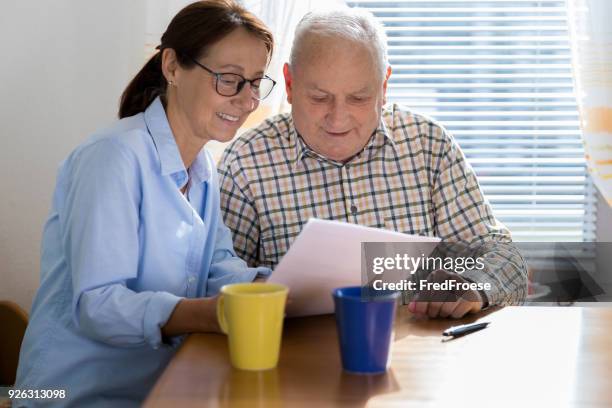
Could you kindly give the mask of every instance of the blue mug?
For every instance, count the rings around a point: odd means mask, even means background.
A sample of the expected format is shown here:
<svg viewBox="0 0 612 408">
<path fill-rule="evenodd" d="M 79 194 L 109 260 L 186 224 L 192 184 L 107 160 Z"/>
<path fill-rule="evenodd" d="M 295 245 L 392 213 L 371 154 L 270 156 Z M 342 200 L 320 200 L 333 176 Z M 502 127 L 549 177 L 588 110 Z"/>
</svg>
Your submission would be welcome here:
<svg viewBox="0 0 612 408">
<path fill-rule="evenodd" d="M 390 352 L 397 301 L 400 292 L 380 291 L 356 286 L 352 287 L 337 288 L 333 292 L 337 327 L 343 368 L 349 372 L 371 374 L 385 372 L 390 364 Z"/>
</svg>

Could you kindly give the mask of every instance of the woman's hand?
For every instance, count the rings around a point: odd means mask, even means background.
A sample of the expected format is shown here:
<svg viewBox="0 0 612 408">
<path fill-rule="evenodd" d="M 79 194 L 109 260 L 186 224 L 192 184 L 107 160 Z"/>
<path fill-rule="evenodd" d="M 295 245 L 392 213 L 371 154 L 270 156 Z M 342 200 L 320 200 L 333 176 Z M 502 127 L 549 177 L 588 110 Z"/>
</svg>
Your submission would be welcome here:
<svg viewBox="0 0 612 408">
<path fill-rule="evenodd" d="M 163 336 L 176 336 L 190 333 L 211 332 L 222 333 L 217 320 L 216 309 L 218 296 L 213 297 L 189 299 L 187 298 L 183 299 L 178 303 L 170 317 L 162 329 Z"/>
</svg>

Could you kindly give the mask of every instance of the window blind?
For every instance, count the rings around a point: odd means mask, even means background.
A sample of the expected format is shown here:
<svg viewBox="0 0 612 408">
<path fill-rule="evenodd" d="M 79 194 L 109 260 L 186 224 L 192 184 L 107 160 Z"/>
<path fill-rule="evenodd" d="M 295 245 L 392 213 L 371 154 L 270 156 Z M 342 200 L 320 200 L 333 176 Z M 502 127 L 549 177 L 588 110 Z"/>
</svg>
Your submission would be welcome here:
<svg viewBox="0 0 612 408">
<path fill-rule="evenodd" d="M 388 99 L 435 118 L 454 135 L 478 177 L 484 192 L 498 219 L 509 227 L 515 241 L 595 241 L 595 199 L 593 186 L 588 177 L 579 126 L 579 119 L 573 90 L 565 0 L 472 0 L 348 1 L 349 6 L 369 9 L 384 25 L 388 36 L 389 56 L 393 71 L 388 89 Z"/>
</svg>

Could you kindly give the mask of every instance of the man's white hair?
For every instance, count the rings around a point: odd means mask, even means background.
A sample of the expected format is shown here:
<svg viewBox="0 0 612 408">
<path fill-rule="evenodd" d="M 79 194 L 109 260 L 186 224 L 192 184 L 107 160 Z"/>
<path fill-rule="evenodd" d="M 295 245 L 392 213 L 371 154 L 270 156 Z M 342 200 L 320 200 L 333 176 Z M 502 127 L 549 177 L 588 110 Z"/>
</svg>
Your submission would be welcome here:
<svg viewBox="0 0 612 408">
<path fill-rule="evenodd" d="M 345 7 L 337 9 L 308 12 L 297 25 L 289 61 L 291 67 L 296 67 L 303 51 L 307 39 L 312 35 L 331 37 L 338 37 L 350 41 L 359 42 L 372 50 L 379 66 L 380 75 L 384 80 L 388 64 L 387 45 L 387 38 L 382 24 L 369 12 L 363 9 Z"/>
</svg>

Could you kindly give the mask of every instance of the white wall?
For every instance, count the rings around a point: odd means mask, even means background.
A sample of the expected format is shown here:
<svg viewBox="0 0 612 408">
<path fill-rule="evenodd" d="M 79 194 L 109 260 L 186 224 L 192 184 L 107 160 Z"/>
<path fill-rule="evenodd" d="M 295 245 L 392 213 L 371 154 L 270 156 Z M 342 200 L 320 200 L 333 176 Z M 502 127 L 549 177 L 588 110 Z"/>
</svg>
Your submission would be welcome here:
<svg viewBox="0 0 612 408">
<path fill-rule="evenodd" d="M 11 299 L 29 311 L 39 278 L 39 248 L 42 228 L 48 212 L 57 166 L 76 145 L 96 129 L 115 119 L 120 92 L 142 64 L 145 24 L 144 1 L 106 0 L 102 2 L 70 0 L 42 1 L 38 2 L 14 0 L 0 2 L 0 190 L 2 194 L 0 201 L 0 299 Z"/>
</svg>

